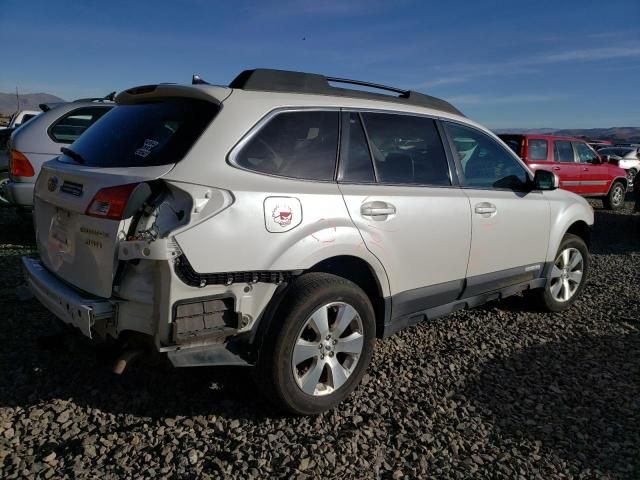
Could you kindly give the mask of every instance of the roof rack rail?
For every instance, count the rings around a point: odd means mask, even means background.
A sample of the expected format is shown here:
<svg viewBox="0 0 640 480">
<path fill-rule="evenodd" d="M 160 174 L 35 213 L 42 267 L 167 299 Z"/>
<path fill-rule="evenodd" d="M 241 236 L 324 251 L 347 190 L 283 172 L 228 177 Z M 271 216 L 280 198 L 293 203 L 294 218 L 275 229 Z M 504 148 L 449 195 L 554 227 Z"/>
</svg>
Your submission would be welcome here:
<svg viewBox="0 0 640 480">
<path fill-rule="evenodd" d="M 254 69 L 242 71 L 229 85 L 230 88 L 246 90 L 334 95 L 346 97 L 371 99 L 396 102 L 424 107 L 464 116 L 458 109 L 444 100 L 414 91 L 397 88 L 369 82 L 333 77 L 328 77 L 318 74 L 270 69 Z M 330 82 L 354 85 L 396 93 L 399 96 L 395 96 L 354 89 L 342 88 L 332 86 Z"/>
<path fill-rule="evenodd" d="M 73 101 L 74 103 L 81 102 L 95 102 L 114 101 L 116 93 L 116 91 L 114 91 L 103 97 L 98 97 L 82 98 L 74 100 Z"/>
</svg>

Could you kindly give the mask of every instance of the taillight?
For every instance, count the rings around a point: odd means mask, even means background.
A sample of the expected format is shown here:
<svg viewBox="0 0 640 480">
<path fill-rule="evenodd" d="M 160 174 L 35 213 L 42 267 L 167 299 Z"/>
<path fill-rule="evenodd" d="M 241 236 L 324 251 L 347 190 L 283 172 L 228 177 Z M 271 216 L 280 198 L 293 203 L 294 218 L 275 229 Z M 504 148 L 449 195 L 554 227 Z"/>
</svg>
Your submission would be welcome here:
<svg viewBox="0 0 640 480">
<path fill-rule="evenodd" d="M 528 161 L 528 141 L 527 137 L 523 137 L 522 141 L 522 145 L 521 158 L 526 161 L 527 159 Z"/>
<path fill-rule="evenodd" d="M 126 204 L 132 192 L 139 184 L 136 183 L 104 188 L 98 191 L 87 208 L 85 214 L 91 216 L 116 220 L 122 219 Z"/>
<path fill-rule="evenodd" d="M 33 167 L 25 155 L 20 152 L 16 150 L 11 150 L 10 161 L 10 175 L 14 177 L 31 177 L 35 175 Z"/>
</svg>

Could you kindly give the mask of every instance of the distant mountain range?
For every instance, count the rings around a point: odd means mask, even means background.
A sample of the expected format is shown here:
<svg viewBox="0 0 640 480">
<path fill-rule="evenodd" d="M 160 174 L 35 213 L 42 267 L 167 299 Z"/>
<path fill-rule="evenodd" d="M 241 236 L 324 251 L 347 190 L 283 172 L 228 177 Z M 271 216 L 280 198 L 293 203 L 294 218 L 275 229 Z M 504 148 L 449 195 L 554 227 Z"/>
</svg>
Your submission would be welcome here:
<svg viewBox="0 0 640 480">
<path fill-rule="evenodd" d="M 549 128 L 527 129 L 495 129 L 499 133 L 525 133 L 551 135 L 569 136 L 576 137 L 584 137 L 591 139 L 609 140 L 615 143 L 640 143 L 640 127 L 610 127 L 608 128 L 574 129 L 557 129 Z"/>
<path fill-rule="evenodd" d="M 33 93 L 29 94 L 20 94 L 20 110 L 39 110 L 39 104 L 44 103 L 64 101 L 61 98 L 47 93 Z M 0 114 L 5 115 L 10 115 L 17 110 L 17 101 L 15 93 L 0 93 Z"/>
</svg>

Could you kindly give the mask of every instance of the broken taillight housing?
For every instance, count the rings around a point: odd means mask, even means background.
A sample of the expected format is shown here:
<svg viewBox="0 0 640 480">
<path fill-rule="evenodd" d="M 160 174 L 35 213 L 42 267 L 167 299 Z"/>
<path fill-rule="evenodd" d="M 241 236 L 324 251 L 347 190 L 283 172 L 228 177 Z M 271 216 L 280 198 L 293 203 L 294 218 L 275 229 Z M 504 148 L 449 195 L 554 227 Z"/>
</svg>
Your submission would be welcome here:
<svg viewBox="0 0 640 480">
<path fill-rule="evenodd" d="M 98 191 L 93 198 L 86 211 L 85 214 L 90 216 L 115 220 L 121 220 L 128 200 L 131 194 L 140 183 L 135 183 L 105 188 Z"/>
<path fill-rule="evenodd" d="M 20 152 L 16 150 L 11 150 L 10 161 L 10 175 L 14 177 L 33 177 L 35 174 L 33 167 L 25 155 Z"/>
</svg>

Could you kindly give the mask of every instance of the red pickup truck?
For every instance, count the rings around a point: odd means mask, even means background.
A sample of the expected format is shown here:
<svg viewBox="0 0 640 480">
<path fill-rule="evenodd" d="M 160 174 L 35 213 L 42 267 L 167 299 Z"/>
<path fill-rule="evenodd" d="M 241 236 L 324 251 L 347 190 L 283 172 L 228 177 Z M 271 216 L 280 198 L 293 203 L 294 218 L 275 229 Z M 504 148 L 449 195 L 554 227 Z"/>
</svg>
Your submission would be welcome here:
<svg viewBox="0 0 640 480">
<path fill-rule="evenodd" d="M 605 208 L 616 209 L 623 207 L 627 186 L 626 172 L 615 164 L 608 163 L 608 157 L 602 157 L 583 140 L 577 138 L 546 135 L 518 134 L 500 134 L 499 137 L 522 158 L 532 170 L 542 169 L 551 171 L 559 177 L 560 187 L 583 196 L 602 198 Z"/>
</svg>

